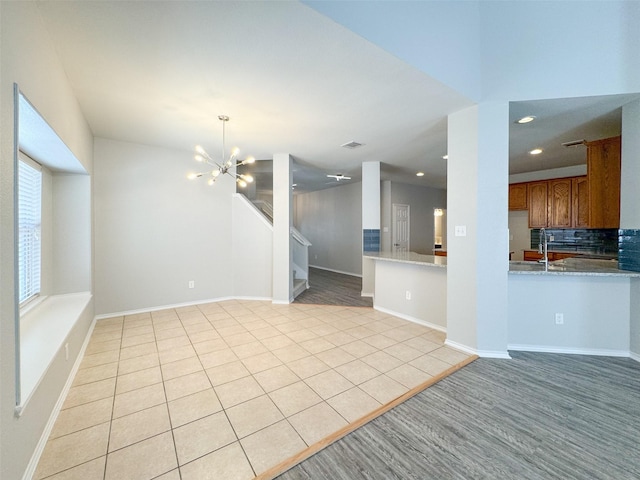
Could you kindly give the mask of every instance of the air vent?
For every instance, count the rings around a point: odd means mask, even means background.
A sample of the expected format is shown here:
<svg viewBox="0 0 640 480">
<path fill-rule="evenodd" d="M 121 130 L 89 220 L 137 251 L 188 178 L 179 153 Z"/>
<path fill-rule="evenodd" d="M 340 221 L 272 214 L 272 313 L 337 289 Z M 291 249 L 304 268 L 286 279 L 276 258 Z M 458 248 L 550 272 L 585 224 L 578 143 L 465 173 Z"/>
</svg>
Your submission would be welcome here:
<svg viewBox="0 0 640 480">
<path fill-rule="evenodd" d="M 354 149 L 363 146 L 364 144 L 359 143 L 355 141 L 351 141 L 340 146 L 342 147 L 350 149 Z"/>
</svg>

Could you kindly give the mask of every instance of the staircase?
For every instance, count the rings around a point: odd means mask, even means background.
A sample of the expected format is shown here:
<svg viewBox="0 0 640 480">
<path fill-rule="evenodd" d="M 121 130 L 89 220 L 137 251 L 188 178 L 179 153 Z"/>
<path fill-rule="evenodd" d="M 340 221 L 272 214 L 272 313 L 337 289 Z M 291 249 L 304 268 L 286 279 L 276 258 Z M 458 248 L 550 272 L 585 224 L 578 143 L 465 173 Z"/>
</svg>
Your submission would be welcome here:
<svg viewBox="0 0 640 480">
<path fill-rule="evenodd" d="M 308 248 L 312 245 L 307 238 L 293 226 L 290 230 L 291 240 L 291 245 L 293 261 L 293 297 L 296 297 L 310 287 L 309 282 L 309 273 Z M 267 218 L 272 225 L 273 222 L 273 207 L 269 202 L 262 200 L 253 200 L 251 201 L 258 211 L 262 213 Z"/>
<path fill-rule="evenodd" d="M 309 282 L 309 272 L 308 249 L 312 244 L 293 226 L 290 228 L 291 236 L 291 246 L 293 254 L 293 297 L 296 297 L 310 287 Z"/>
</svg>

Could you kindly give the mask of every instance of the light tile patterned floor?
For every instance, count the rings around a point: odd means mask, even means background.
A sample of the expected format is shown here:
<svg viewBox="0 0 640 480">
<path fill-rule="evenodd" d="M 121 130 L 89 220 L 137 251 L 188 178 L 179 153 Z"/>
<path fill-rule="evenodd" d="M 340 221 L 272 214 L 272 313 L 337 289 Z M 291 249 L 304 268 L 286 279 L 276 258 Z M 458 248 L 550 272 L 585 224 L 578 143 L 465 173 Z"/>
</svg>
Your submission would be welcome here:
<svg viewBox="0 0 640 480">
<path fill-rule="evenodd" d="M 37 468 L 35 479 L 132 480 L 158 479 L 167 480 L 250 479 L 469 357 L 442 344 L 445 334 L 368 308 L 303 305 L 278 305 L 257 301 L 227 301 L 107 319 L 98 321 L 81 364 Z"/>
</svg>

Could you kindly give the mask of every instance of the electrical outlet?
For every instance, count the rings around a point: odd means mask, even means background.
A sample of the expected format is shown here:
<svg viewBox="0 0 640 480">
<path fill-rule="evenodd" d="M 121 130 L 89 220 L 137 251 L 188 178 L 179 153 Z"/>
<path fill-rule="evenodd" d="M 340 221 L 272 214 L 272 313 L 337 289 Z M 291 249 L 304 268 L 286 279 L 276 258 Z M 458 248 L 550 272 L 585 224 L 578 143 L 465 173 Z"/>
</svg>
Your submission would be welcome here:
<svg viewBox="0 0 640 480">
<path fill-rule="evenodd" d="M 406 296 L 406 300 L 411 300 L 411 291 L 408 291 L 407 289 L 406 293 L 405 298 Z"/>
<path fill-rule="evenodd" d="M 563 313 L 556 313 L 555 316 L 555 321 L 556 325 L 562 325 L 564 322 L 564 318 Z"/>
<path fill-rule="evenodd" d="M 192 280 L 188 282 L 188 287 L 189 289 L 193 289 L 195 286 L 195 282 L 196 281 Z"/>
<path fill-rule="evenodd" d="M 462 236 L 462 237 L 466 236 L 466 227 L 467 226 L 463 225 L 462 226 L 456 225 L 454 229 L 454 232 L 455 236 Z"/>
</svg>

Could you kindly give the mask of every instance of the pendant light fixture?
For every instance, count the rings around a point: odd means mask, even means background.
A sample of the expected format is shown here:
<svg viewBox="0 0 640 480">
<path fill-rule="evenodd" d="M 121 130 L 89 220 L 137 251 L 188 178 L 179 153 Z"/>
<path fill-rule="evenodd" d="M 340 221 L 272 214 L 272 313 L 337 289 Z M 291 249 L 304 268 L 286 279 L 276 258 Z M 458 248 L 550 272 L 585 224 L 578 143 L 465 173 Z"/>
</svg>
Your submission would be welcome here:
<svg viewBox="0 0 640 480">
<path fill-rule="evenodd" d="M 241 161 L 236 161 L 239 151 L 236 146 L 231 152 L 229 158 L 225 161 L 226 152 L 225 137 L 225 124 L 229 121 L 229 117 L 224 115 L 217 116 L 222 123 L 222 149 L 221 164 L 211 158 L 211 157 L 200 144 L 195 147 L 195 160 L 215 168 L 203 172 L 188 174 L 188 179 L 194 179 L 206 176 L 208 185 L 213 185 L 220 175 L 227 174 L 235 178 L 237 184 L 241 187 L 245 187 L 254 180 L 252 176 L 247 174 L 238 174 L 237 171 L 228 171 L 233 167 L 255 163 L 255 158 L 250 156 Z"/>
</svg>

